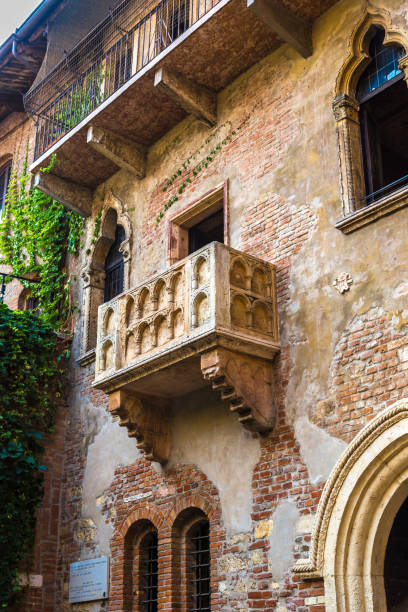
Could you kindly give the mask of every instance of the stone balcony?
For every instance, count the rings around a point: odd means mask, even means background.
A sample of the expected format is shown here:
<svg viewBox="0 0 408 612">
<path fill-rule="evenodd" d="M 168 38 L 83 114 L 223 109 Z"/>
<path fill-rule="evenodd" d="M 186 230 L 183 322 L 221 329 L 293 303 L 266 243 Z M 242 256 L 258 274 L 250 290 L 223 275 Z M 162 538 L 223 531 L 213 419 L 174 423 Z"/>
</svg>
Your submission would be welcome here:
<svg viewBox="0 0 408 612">
<path fill-rule="evenodd" d="M 111 412 L 118 415 L 149 459 L 162 462 L 167 460 L 170 450 L 170 420 L 172 400 L 206 386 L 212 386 L 247 429 L 262 432 L 270 430 L 275 421 L 271 362 L 278 351 L 275 281 L 274 265 L 214 242 L 177 263 L 163 273 L 150 278 L 136 287 L 99 307 L 95 378 L 94 385 L 109 394 Z"/>
</svg>

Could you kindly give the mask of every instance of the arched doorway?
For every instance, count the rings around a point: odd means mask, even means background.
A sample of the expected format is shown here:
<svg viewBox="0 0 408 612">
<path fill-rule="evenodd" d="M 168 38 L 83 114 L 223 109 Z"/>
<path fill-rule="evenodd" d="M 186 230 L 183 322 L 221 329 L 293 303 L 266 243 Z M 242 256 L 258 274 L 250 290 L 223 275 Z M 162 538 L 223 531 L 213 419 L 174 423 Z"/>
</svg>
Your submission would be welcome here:
<svg viewBox="0 0 408 612">
<path fill-rule="evenodd" d="M 408 497 L 398 511 L 394 520 L 389 537 L 387 545 L 384 566 L 384 582 L 388 612 L 406 612 L 408 609 Z"/>
<path fill-rule="evenodd" d="M 304 578 L 324 578 L 326 612 L 398 612 L 408 610 L 408 606 L 393 609 L 387 607 L 387 595 L 400 602 L 403 594 L 395 593 L 389 579 L 401 543 L 394 544 L 405 527 L 408 532 L 406 501 L 408 497 L 408 400 L 404 399 L 385 409 L 360 432 L 341 455 L 326 484 L 320 501 L 313 532 L 310 559 L 297 562 L 294 570 Z M 408 575 L 404 567 L 404 577 Z"/>
</svg>

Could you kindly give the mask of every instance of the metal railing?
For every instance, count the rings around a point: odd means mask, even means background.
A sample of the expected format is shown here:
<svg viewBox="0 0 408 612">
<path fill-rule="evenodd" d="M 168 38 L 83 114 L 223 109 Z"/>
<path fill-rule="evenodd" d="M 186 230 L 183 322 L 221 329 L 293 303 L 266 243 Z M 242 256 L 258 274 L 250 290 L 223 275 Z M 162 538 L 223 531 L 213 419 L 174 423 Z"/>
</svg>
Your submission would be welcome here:
<svg viewBox="0 0 408 612">
<path fill-rule="evenodd" d="M 220 0 L 168 0 L 145 2 L 138 0 L 126 0 L 115 9 L 110 11 L 106 19 L 93 30 L 35 87 L 26 94 L 24 101 L 26 111 L 36 118 L 36 139 L 33 159 L 37 159 L 62 137 L 78 124 L 143 68 L 217 4 Z"/>
<path fill-rule="evenodd" d="M 408 174 L 399 179 L 394 181 L 375 191 L 365 196 L 362 201 L 364 206 L 368 206 L 376 202 L 382 198 L 404 187 L 408 186 Z"/>
</svg>

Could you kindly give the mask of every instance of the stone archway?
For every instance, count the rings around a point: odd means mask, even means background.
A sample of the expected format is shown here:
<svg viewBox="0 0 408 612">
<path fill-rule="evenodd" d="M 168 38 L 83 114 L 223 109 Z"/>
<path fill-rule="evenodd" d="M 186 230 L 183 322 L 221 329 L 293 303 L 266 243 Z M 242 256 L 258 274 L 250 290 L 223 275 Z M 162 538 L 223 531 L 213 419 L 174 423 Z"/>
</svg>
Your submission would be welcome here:
<svg viewBox="0 0 408 612">
<path fill-rule="evenodd" d="M 97 314 L 99 305 L 103 303 L 103 297 L 105 276 L 104 265 L 106 256 L 115 238 L 115 232 L 117 225 L 123 226 L 125 233 L 125 238 L 119 249 L 123 255 L 124 269 L 124 290 L 129 289 L 131 263 L 132 227 L 129 216 L 126 212 L 122 201 L 110 190 L 104 202 L 101 220 L 99 236 L 95 242 L 89 237 L 92 241 L 89 245 L 87 263 L 83 269 L 81 275 L 84 282 L 84 309 L 84 324 L 82 342 L 82 353 L 85 357 L 87 353 L 95 348 L 97 332 Z"/>
<path fill-rule="evenodd" d="M 364 428 L 342 454 L 325 486 L 319 505 L 314 528 L 310 559 L 301 561 L 296 564 L 294 571 L 304 578 L 323 577 L 325 586 L 326 612 L 387 612 L 383 573 L 386 548 L 391 528 L 398 510 L 408 496 L 408 399 L 398 402 L 383 411 Z"/>
</svg>

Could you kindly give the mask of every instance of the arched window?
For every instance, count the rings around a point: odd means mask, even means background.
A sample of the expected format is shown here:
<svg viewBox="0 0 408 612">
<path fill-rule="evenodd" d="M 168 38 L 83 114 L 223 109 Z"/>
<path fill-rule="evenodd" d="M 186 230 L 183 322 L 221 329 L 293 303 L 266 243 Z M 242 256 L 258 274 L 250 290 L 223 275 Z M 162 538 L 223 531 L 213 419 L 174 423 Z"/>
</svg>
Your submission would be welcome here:
<svg viewBox="0 0 408 612">
<path fill-rule="evenodd" d="M 157 612 L 158 578 L 158 544 L 157 531 L 153 530 L 145 535 L 140 542 L 140 549 L 139 553 L 140 557 L 139 577 L 140 591 L 140 610 L 144 612 Z"/>
<path fill-rule="evenodd" d="M 129 612 L 136 610 L 140 612 L 157 612 L 158 604 L 158 535 L 156 527 L 148 519 L 143 519 L 132 524 L 126 535 L 124 557 L 124 611 Z"/>
<path fill-rule="evenodd" d="M 0 217 L 3 210 L 6 202 L 6 198 L 8 186 L 10 178 L 11 167 L 12 163 L 10 159 L 0 170 Z"/>
<path fill-rule="evenodd" d="M 186 562 L 188 605 L 189 612 L 204 611 L 210 611 L 210 555 L 209 532 L 209 520 L 205 518 L 195 523 L 186 534 L 186 547 L 187 555 Z"/>
<path fill-rule="evenodd" d="M 125 232 L 123 227 L 117 224 L 115 234 L 115 239 L 105 259 L 105 277 L 104 302 L 107 302 L 119 294 L 123 291 L 124 277 L 124 260 L 123 255 L 120 251 L 120 246 L 125 239 Z"/>
<path fill-rule="evenodd" d="M 356 96 L 361 109 L 359 113 L 365 189 L 365 204 L 370 204 L 394 190 L 408 183 L 408 148 L 407 143 L 408 129 L 408 89 L 403 79 L 404 74 L 399 67 L 399 61 L 405 54 L 405 50 L 399 45 L 384 45 L 385 30 L 377 27 L 369 46 L 370 63 L 358 81 Z"/>
<path fill-rule="evenodd" d="M 175 608 L 191 612 L 211 610 L 210 551 L 210 529 L 208 517 L 202 510 L 196 507 L 188 507 L 181 511 L 173 525 L 173 566 L 172 570 L 174 587 L 173 594 L 173 603 Z"/>
</svg>

